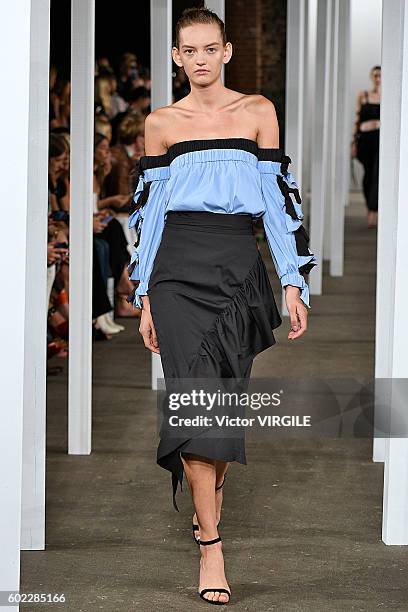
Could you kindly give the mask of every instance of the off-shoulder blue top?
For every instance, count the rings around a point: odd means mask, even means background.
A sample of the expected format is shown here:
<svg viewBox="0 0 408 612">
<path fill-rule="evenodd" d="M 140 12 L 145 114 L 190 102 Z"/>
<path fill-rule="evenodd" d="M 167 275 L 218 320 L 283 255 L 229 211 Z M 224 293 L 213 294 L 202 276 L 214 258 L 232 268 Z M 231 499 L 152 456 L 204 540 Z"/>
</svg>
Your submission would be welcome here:
<svg viewBox="0 0 408 612">
<path fill-rule="evenodd" d="M 301 291 L 300 297 L 309 308 L 309 289 L 304 277 L 317 262 L 309 247 L 309 237 L 302 223 L 303 216 L 299 188 L 288 168 L 291 159 L 280 149 L 259 148 L 255 141 L 244 138 L 215 139 L 183 141 L 170 146 L 166 154 L 154 156 L 143 156 L 139 162 L 139 176 L 129 219 L 129 228 L 136 227 L 138 239 L 128 268 L 130 280 L 140 282 L 131 299 L 135 306 L 142 307 L 140 296 L 148 294 L 149 280 L 155 258 L 161 239 L 166 217 L 168 211 L 204 211 L 235 214 L 251 214 L 254 219 L 262 216 L 268 244 L 277 273 L 283 287 L 290 284 L 299 287 Z"/>
</svg>

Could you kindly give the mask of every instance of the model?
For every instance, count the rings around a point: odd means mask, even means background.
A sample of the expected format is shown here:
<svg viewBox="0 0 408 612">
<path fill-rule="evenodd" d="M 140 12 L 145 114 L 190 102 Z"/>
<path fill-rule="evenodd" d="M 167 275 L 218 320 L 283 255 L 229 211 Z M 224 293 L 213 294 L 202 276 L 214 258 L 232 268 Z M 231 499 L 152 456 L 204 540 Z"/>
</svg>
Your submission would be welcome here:
<svg viewBox="0 0 408 612">
<path fill-rule="evenodd" d="M 354 125 L 351 156 L 357 158 L 364 167 L 363 189 L 367 210 L 367 219 L 368 229 L 377 227 L 378 205 L 379 165 L 380 119 L 381 73 L 381 67 L 377 65 L 370 70 L 370 77 L 373 83 L 373 88 L 369 91 L 360 91 L 357 96 L 356 105 L 356 120 Z"/>
<path fill-rule="evenodd" d="M 310 292 L 304 277 L 317 262 L 308 245 L 309 238 L 303 226 L 299 190 L 288 168 L 290 160 L 279 147 L 279 131 L 274 105 L 261 95 L 245 95 L 224 87 L 221 81 L 221 67 L 231 59 L 232 45 L 226 39 L 224 24 L 216 14 L 205 8 L 186 9 L 177 23 L 173 61 L 186 72 L 192 90 L 185 98 L 151 113 L 145 123 L 145 156 L 140 159 L 140 174 L 129 222 L 129 227 L 136 227 L 139 239 L 129 267 L 130 279 L 139 283 L 130 300 L 143 311 L 139 330 L 148 349 L 160 354 L 167 388 L 176 380 L 194 378 L 248 380 L 254 356 L 275 343 L 273 331 L 282 322 L 264 264 L 252 230 L 252 220 L 262 216 L 269 247 L 285 293 L 291 324 L 288 340 L 296 339 L 306 331 Z M 221 538 L 217 529 L 220 521 L 224 480 L 230 461 L 246 462 L 244 438 L 206 436 L 205 426 L 197 434 L 188 436 L 161 435 L 157 453 L 157 463 L 172 473 L 174 507 L 177 487 L 185 472 L 194 503 L 193 534 L 201 552 L 199 595 L 212 604 L 228 604 L 231 594 L 225 575 Z"/>
</svg>

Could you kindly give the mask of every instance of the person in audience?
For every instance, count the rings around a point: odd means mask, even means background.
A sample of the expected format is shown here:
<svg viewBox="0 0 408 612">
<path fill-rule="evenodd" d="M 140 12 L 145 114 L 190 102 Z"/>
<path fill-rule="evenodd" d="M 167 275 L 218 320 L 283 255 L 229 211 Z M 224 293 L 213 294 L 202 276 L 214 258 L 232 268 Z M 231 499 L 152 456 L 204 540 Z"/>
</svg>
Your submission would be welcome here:
<svg viewBox="0 0 408 612">
<path fill-rule="evenodd" d="M 49 138 L 49 165 L 48 174 L 49 178 L 48 182 L 49 190 L 49 211 L 54 211 L 67 210 L 67 204 L 63 197 L 66 195 L 64 177 L 67 161 L 67 146 L 64 137 L 59 134 L 51 134 Z"/>
<path fill-rule="evenodd" d="M 59 99 L 55 91 L 55 87 L 57 78 L 57 70 L 55 66 L 51 64 L 49 74 L 49 126 L 50 130 L 51 130 L 60 126 L 59 113 Z"/>
<path fill-rule="evenodd" d="M 54 90 L 57 97 L 58 97 L 59 111 L 59 127 L 70 127 L 70 104 L 71 84 L 69 80 L 64 78 L 58 78 Z"/>
<path fill-rule="evenodd" d="M 115 117 L 111 120 L 112 130 L 112 138 L 111 145 L 113 146 L 118 143 L 118 132 L 121 124 L 129 115 L 134 114 L 142 120 L 144 121 L 145 118 L 150 111 L 150 92 L 144 87 L 140 87 L 133 90 L 129 95 L 129 102 L 127 110 L 123 112 L 117 113 Z"/>
<path fill-rule="evenodd" d="M 144 153 L 144 117 L 135 113 L 129 113 L 122 121 L 119 126 L 117 144 L 111 147 L 112 161 L 112 170 L 106 178 L 105 185 L 105 190 L 107 195 L 116 194 L 121 194 L 128 197 L 128 204 L 130 203 L 133 190 L 133 185 L 130 179 L 130 176 L 135 167 L 136 163 Z"/>
<path fill-rule="evenodd" d="M 112 106 L 111 86 L 111 82 L 109 78 L 103 73 L 96 77 L 95 82 L 95 104 L 101 107 L 108 118 L 111 116 Z"/>
<path fill-rule="evenodd" d="M 130 53 L 126 53 L 121 57 L 120 64 L 120 72 L 117 89 L 119 94 L 126 101 L 128 101 L 128 96 L 131 90 L 136 87 L 144 85 L 144 80 L 140 78 L 137 58 L 135 54 Z"/>
<path fill-rule="evenodd" d="M 140 312 L 131 307 L 126 298 L 134 286 L 128 279 L 127 267 L 129 259 L 130 238 L 127 234 L 127 212 L 134 192 L 138 161 L 144 153 L 143 123 L 145 115 L 150 112 L 150 93 L 151 85 L 149 69 L 141 65 L 134 54 L 126 53 L 121 57 L 120 72 L 117 78 L 107 57 L 100 57 L 95 67 L 95 141 L 93 247 L 93 338 L 97 340 L 107 340 L 124 328 L 111 320 L 110 314 L 113 308 L 107 294 L 108 277 L 114 277 L 117 316 L 140 316 Z M 48 356 L 66 357 L 68 353 L 69 285 L 70 137 L 70 81 L 61 77 L 56 66 L 51 64 L 49 83 L 49 163 L 47 271 L 48 321 Z M 112 139 L 112 122 L 118 130 L 118 142 Z"/>
<path fill-rule="evenodd" d="M 128 242 L 121 225 L 115 217 L 115 211 L 111 208 L 115 203 L 121 207 L 129 201 L 132 195 L 131 193 L 124 195 L 119 194 L 105 198 L 104 183 L 111 170 L 111 154 L 108 141 L 102 134 L 96 134 L 94 141 L 94 178 L 95 210 L 103 209 L 103 218 L 106 226 L 100 236 L 109 243 L 109 255 L 110 265 L 115 284 L 116 296 L 116 317 L 129 317 L 140 316 L 140 312 L 134 310 L 127 300 L 129 293 L 134 287 L 128 277 L 127 268 L 130 257 L 128 249 Z M 98 206 L 101 199 L 103 206 Z"/>
<path fill-rule="evenodd" d="M 120 96 L 117 90 L 117 80 L 115 75 L 112 71 L 112 73 L 106 75 L 109 79 L 111 87 L 111 111 L 109 115 L 109 119 L 111 120 L 119 113 L 125 112 L 128 106 L 127 102 Z"/>
<path fill-rule="evenodd" d="M 111 122 L 101 106 L 96 106 L 95 113 L 95 132 L 102 134 L 106 137 L 109 143 L 112 141 L 113 134 Z"/>
</svg>

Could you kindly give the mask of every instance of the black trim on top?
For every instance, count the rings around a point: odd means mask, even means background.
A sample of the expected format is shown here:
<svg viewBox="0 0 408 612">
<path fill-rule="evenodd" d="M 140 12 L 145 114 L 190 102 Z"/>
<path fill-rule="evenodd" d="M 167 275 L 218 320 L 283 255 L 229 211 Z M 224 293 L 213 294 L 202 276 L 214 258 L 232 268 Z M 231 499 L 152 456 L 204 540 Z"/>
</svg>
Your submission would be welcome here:
<svg viewBox="0 0 408 612">
<path fill-rule="evenodd" d="M 258 148 L 258 152 L 257 156 L 259 161 L 264 161 L 283 162 L 287 156 L 285 156 L 283 149 L 275 148 Z"/>
<path fill-rule="evenodd" d="M 169 165 L 168 156 L 167 152 L 161 155 L 142 156 L 139 160 L 139 173 L 140 173 L 147 169 L 165 166 Z"/>
<path fill-rule="evenodd" d="M 168 148 L 168 153 L 170 162 L 179 155 L 195 151 L 213 149 L 224 149 L 228 148 L 244 150 L 257 156 L 258 146 L 256 142 L 250 139 L 235 137 L 230 138 L 206 139 L 188 140 L 175 143 Z"/>
<path fill-rule="evenodd" d="M 190 152 L 212 149 L 238 149 L 246 151 L 253 154 L 261 161 L 271 161 L 284 163 L 291 159 L 284 155 L 284 149 L 274 148 L 260 148 L 256 141 L 250 139 L 237 137 L 232 137 L 228 138 L 187 140 L 178 142 L 170 146 L 165 154 L 160 155 L 142 156 L 139 161 L 139 166 L 141 171 L 162 166 L 168 166 L 178 156 Z"/>
</svg>

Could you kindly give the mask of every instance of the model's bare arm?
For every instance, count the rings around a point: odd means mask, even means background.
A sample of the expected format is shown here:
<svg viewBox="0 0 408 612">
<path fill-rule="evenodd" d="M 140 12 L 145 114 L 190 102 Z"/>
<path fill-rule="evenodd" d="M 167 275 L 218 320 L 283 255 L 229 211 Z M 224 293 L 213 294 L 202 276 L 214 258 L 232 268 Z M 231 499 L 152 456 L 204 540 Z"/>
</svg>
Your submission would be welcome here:
<svg viewBox="0 0 408 612">
<path fill-rule="evenodd" d="M 163 143 L 163 109 L 158 109 L 146 116 L 145 125 L 145 155 L 160 155 L 166 153 L 166 149 Z M 160 352 L 156 332 L 151 314 L 149 297 L 145 294 L 141 299 L 143 306 L 140 324 L 139 331 L 142 336 L 145 347 L 151 351 L 159 354 Z"/>
<path fill-rule="evenodd" d="M 263 96 L 257 96 L 257 113 L 258 137 L 257 139 L 259 148 L 279 148 L 279 127 L 275 108 L 273 103 Z M 288 339 L 293 340 L 302 335 L 307 329 L 307 308 L 300 297 L 300 290 L 297 286 L 285 285 L 285 298 L 291 324 L 291 329 L 288 334 Z"/>
</svg>

